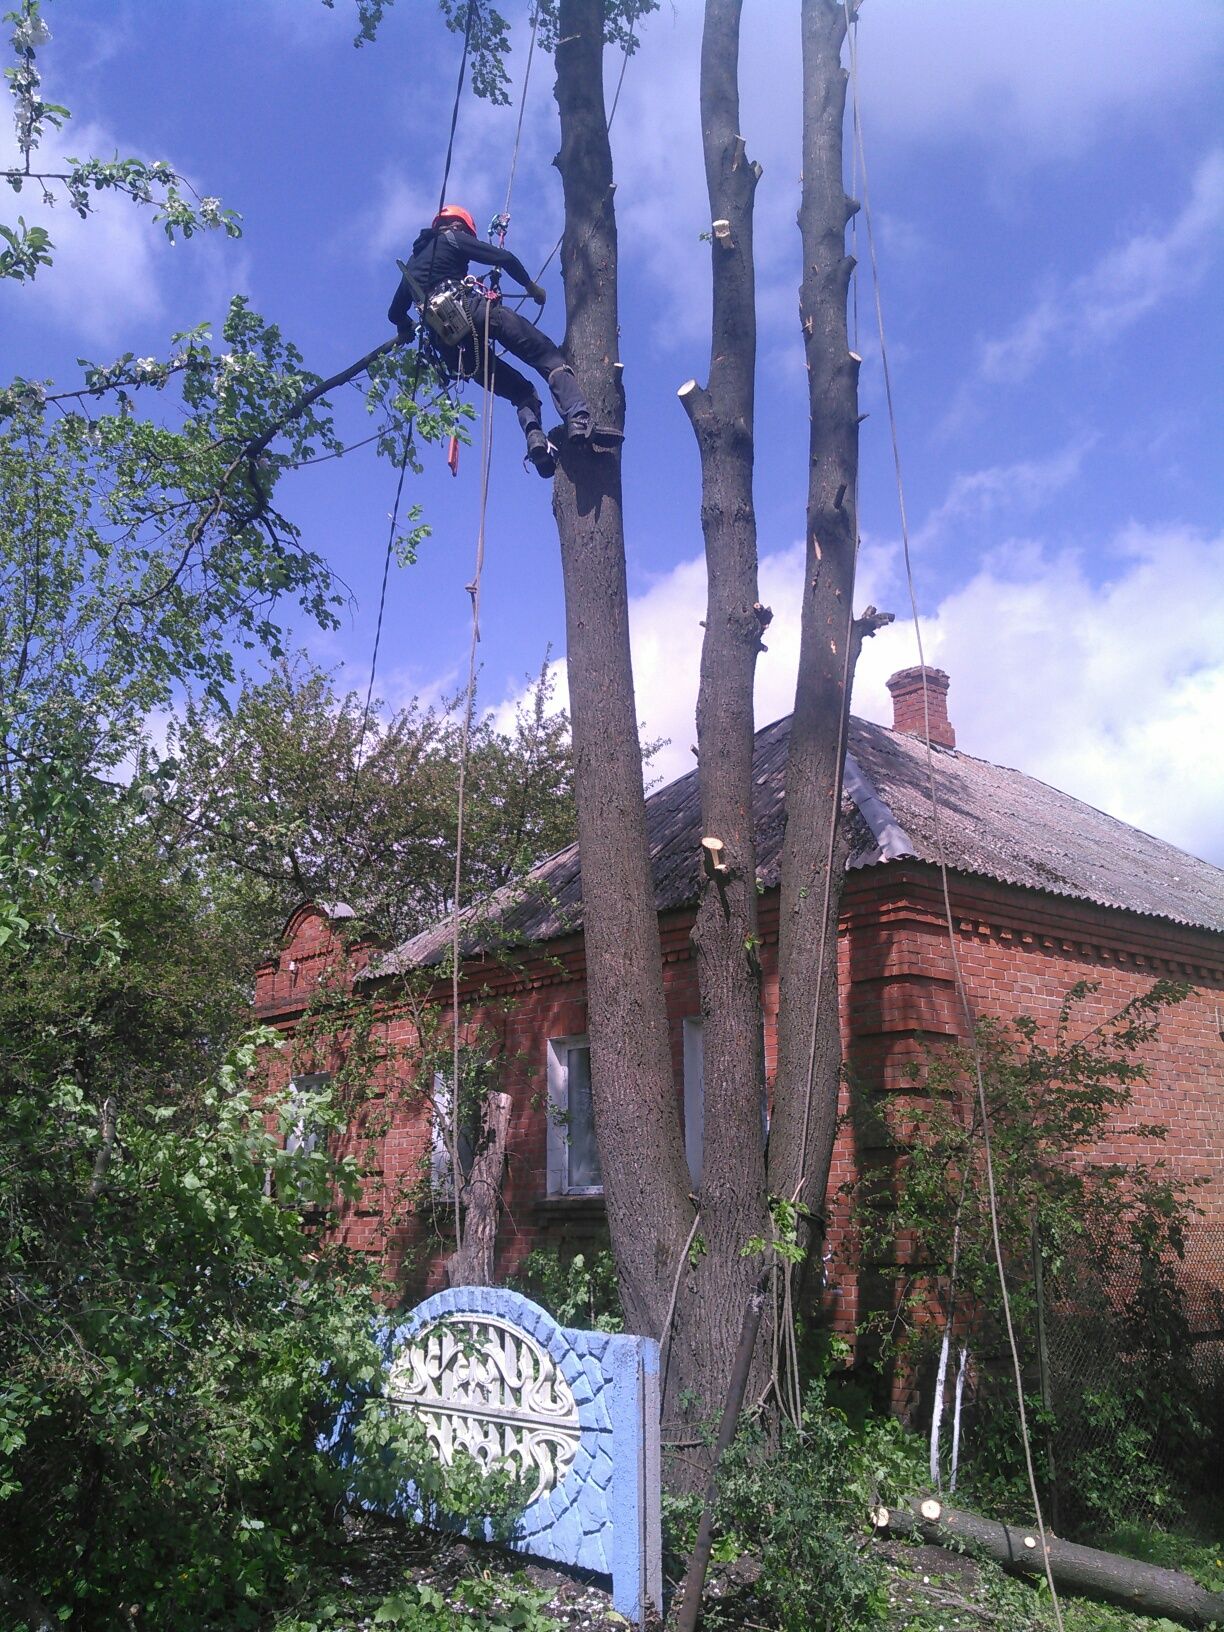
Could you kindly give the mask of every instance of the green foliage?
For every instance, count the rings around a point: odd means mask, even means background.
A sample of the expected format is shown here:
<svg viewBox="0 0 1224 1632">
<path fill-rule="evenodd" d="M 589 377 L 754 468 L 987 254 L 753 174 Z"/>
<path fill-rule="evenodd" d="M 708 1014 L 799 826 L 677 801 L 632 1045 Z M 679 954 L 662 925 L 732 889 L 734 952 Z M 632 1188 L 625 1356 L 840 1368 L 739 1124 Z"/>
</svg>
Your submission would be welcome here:
<svg viewBox="0 0 1224 1632">
<path fill-rule="evenodd" d="M 762 1237 L 750 1237 L 741 1249 L 741 1255 L 747 1257 L 771 1251 L 782 1263 L 794 1265 L 803 1261 L 808 1248 L 799 1239 L 800 1225 L 810 1217 L 808 1209 L 786 1197 L 770 1195 L 769 1204 L 772 1233 L 768 1241 Z"/>
<path fill-rule="evenodd" d="M 414 702 L 392 713 L 364 709 L 364 699 L 353 693 L 338 697 L 327 674 L 307 663 L 280 662 L 260 681 L 248 681 L 230 705 L 207 699 L 191 704 L 172 729 L 156 792 L 166 845 L 201 869 L 224 877 L 223 890 L 242 899 L 256 957 L 266 954 L 291 909 L 306 898 L 345 899 L 356 909 L 367 932 L 391 945 L 446 915 L 453 899 L 462 702 L 427 709 Z M 546 664 L 509 730 L 499 730 L 487 714 L 473 725 L 465 784 L 465 848 L 461 887 L 465 902 L 484 898 L 572 839 L 574 824 L 568 717 L 553 705 L 553 683 Z"/>
<path fill-rule="evenodd" d="M 624 1324 L 613 1258 L 607 1246 L 584 1252 L 552 1247 L 539 1247 L 528 1254 L 510 1285 L 545 1308 L 564 1327 L 616 1333 L 624 1330 Z"/>
<path fill-rule="evenodd" d="M 299 1610 L 290 1617 L 277 1619 L 272 1632 L 347 1632 L 360 1617 L 362 1623 L 391 1632 L 551 1632 L 557 1622 L 541 1611 L 549 1595 L 530 1585 L 524 1575 L 486 1574 L 464 1576 L 446 1595 L 430 1582 L 410 1579 L 375 1603 L 364 1594 L 346 1591 L 321 1595 L 306 1612 Z"/>
<path fill-rule="evenodd" d="M 17 9 L 4 14 L 3 22 L 11 28 L 10 42 L 16 61 L 3 72 L 14 102 L 14 118 L 20 165 L 0 171 L 0 176 L 17 195 L 27 187 L 36 188 L 44 203 L 64 203 L 83 219 L 93 211 L 99 194 L 114 193 L 151 208 L 171 241 L 205 230 L 222 229 L 229 237 L 241 236 L 240 218 L 214 197 L 200 197 L 188 181 L 165 162 L 126 157 L 52 160 L 66 168 L 36 170 L 33 158 L 49 130 L 61 131 L 71 116 L 67 108 L 43 99 L 36 53 L 51 37 L 38 0 L 21 0 Z M 52 262 L 53 241 L 44 227 L 30 226 L 19 215 L 16 228 L 0 224 L 0 235 L 8 246 L 0 250 L 0 276 L 27 282 Z"/>
<path fill-rule="evenodd" d="M 1206 1588 L 1216 1592 L 1224 1591 L 1224 1515 L 1217 1501 L 1216 1510 L 1210 1517 L 1214 1520 L 1214 1533 L 1209 1529 L 1200 1537 L 1133 1524 L 1121 1525 L 1098 1543 L 1109 1551 L 1188 1574 Z"/>
<path fill-rule="evenodd" d="M 747 1554 L 762 1566 L 747 1603 L 738 1594 L 723 1603 L 706 1594 L 702 1624 L 711 1628 L 740 1626 L 749 1621 L 785 1632 L 806 1632 L 815 1627 L 866 1627 L 883 1621 L 887 1605 L 881 1565 L 871 1552 L 865 1517 L 872 1506 L 913 1488 L 922 1453 L 897 1422 L 889 1418 L 868 1418 L 856 1428 L 831 1398 L 829 1381 L 819 1377 L 808 1388 L 800 1429 L 785 1421 L 774 1444 L 757 1423 L 746 1423 L 720 1467 L 714 1559 L 729 1562 Z M 665 1518 L 673 1567 L 682 1565 L 692 1544 L 701 1505 L 700 1496 L 666 1497 Z"/>
<path fill-rule="evenodd" d="M 982 1021 L 978 1036 L 1005 1266 L 1029 1393 L 1027 1408 L 1043 1473 L 1048 1444 L 1054 1453 L 1064 1527 L 1110 1524 L 1135 1511 L 1171 1512 L 1177 1489 L 1212 1453 L 1200 1388 L 1193 1375 L 1178 1271 L 1194 1206 L 1193 1185 L 1177 1178 L 1160 1158 L 1125 1161 L 1095 1154 L 1107 1134 L 1121 1132 L 1158 1145 L 1167 1131 L 1131 1115 L 1135 1087 L 1146 1079 L 1145 1052 L 1156 1039 L 1161 1014 L 1189 988 L 1163 980 L 1095 1026 L 1080 1016 L 1095 987 L 1083 982 L 1067 993 L 1051 1040 L 1026 1016 L 1010 1025 Z M 915 1078 L 915 1093 L 889 1107 L 888 1132 L 905 1157 L 891 1178 L 867 1173 L 859 1185 L 858 1215 L 869 1260 L 892 1260 L 900 1296 L 873 1319 L 877 1332 L 887 1329 L 885 1352 L 915 1370 L 929 1365 L 943 1331 L 928 1318 L 933 1296 L 946 1312 L 954 1296 L 957 1340 L 966 1342 L 977 1364 L 962 1477 L 979 1503 L 1002 1514 L 1030 1508 L 1010 1367 L 992 1367 L 986 1357 L 1003 1351 L 1001 1307 L 990 1220 L 974 1062 L 968 1050 L 931 1054 Z M 1056 1391 L 1051 1410 L 1042 1404 L 1038 1378 L 1035 1252 L 1039 1252 L 1048 1321 L 1075 1361 L 1074 1381 Z"/>
<path fill-rule="evenodd" d="M 134 1604 L 154 1625 L 255 1624 L 258 1608 L 291 1576 L 341 1490 L 338 1469 L 315 1448 L 316 1433 L 350 1388 L 377 1366 L 368 1275 L 306 1232 L 298 1208 L 352 1189 L 357 1174 L 319 1150 L 284 1151 L 273 1105 L 257 1110 L 246 1082 L 263 1036 L 251 1036 L 211 1070 L 199 1036 L 176 1043 L 166 1006 L 187 999 L 163 990 L 115 919 L 48 918 L 35 898 L 28 929 L 0 951 L 0 1035 L 28 1038 L 24 1051 L 6 1050 L 6 1115 L 0 1131 L 0 1204 L 8 1225 L 0 1247 L 6 1314 L 0 1329 L 0 1517 L 4 1577 L 55 1613 L 101 1629 L 128 1623 L 117 1606 Z M 49 1006 L 33 1035 L 18 1023 L 37 1012 L 53 950 L 95 988 L 62 1016 Z M 129 909 L 133 934 L 151 930 Z"/>
</svg>

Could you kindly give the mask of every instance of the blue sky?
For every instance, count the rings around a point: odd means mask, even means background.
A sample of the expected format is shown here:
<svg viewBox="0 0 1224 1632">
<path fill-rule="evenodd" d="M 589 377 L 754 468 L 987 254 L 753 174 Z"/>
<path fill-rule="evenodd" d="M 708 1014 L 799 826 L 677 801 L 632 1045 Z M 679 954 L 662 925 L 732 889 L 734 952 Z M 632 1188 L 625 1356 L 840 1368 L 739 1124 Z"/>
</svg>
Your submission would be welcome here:
<svg viewBox="0 0 1224 1632">
<path fill-rule="evenodd" d="M 1224 865 L 1224 464 L 1220 452 L 1221 262 L 1224 251 L 1223 7 L 1215 0 L 993 0 L 866 0 L 858 37 L 862 110 L 906 495 L 928 659 L 951 673 L 950 710 L 963 749 L 1029 772 Z M 165 353 L 171 331 L 221 314 L 236 290 L 284 328 L 319 374 L 330 374 L 383 338 L 395 263 L 436 204 L 458 48 L 428 0 L 397 0 L 375 45 L 355 50 L 352 0 L 162 0 L 49 0 L 44 93 L 74 110 L 61 151 L 164 157 L 245 217 L 241 241 L 195 240 L 174 248 L 132 206 L 109 201 L 89 223 L 55 212 L 58 265 L 30 287 L 0 286 L 0 371 L 69 379 L 77 356 Z M 703 584 L 695 445 L 675 389 L 708 368 L 708 228 L 696 106 L 699 0 L 665 1 L 628 66 L 613 133 L 622 270 L 622 343 L 628 404 L 624 473 L 639 710 L 649 735 L 671 738 L 655 770 L 690 769 Z M 798 7 L 794 0 L 746 0 L 742 125 L 750 154 L 764 165 L 757 216 L 760 337 L 757 486 L 763 597 L 776 611 L 757 686 L 760 724 L 787 712 L 793 684 L 806 465 L 805 388 L 797 318 L 799 142 Z M 549 647 L 564 667 L 564 611 L 548 486 L 524 470 L 514 415 L 502 405 L 496 432 L 481 651 L 483 703 L 509 707 Z M 418 565 L 392 574 L 377 690 L 392 702 L 455 691 L 464 673 L 478 477 L 474 449 L 453 481 L 437 454 L 412 494 L 435 529 Z M 354 590 L 356 603 L 333 636 L 297 625 L 297 640 L 356 690 L 366 683 L 394 472 L 368 450 L 293 476 L 285 505 Z M 860 601 L 896 610 L 899 624 L 865 649 L 854 702 L 858 713 L 888 721 L 887 674 L 917 659 L 899 556 L 898 510 L 862 228 L 858 350 L 864 355 Z M 534 271 L 557 239 L 561 222 L 551 61 L 535 59 L 508 241 Z M 515 114 L 465 101 L 449 191 L 484 223 L 504 200 Z M 543 327 L 563 327 L 563 292 L 554 260 Z M 528 0 L 506 0 L 522 73 Z M 355 437 L 362 415 L 355 394 L 337 403 Z"/>
</svg>

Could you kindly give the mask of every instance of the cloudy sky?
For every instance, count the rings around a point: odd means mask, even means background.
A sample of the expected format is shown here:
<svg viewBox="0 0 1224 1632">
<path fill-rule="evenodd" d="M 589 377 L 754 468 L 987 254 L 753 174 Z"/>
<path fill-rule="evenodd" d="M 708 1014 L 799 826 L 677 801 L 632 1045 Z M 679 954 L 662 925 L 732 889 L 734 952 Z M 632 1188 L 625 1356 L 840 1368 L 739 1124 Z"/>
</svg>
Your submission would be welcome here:
<svg viewBox="0 0 1224 1632">
<path fill-rule="evenodd" d="M 862 116 L 918 598 L 928 659 L 951 673 L 950 710 L 961 748 L 1037 776 L 1224 865 L 1224 466 L 1220 456 L 1224 141 L 1220 94 L 1224 7 L 1212 0 L 866 0 L 858 36 Z M 162 156 L 244 215 L 244 239 L 170 246 L 134 209 L 113 201 L 87 224 L 56 211 L 57 267 L 30 287 L 0 286 L 0 371 L 68 380 L 77 358 L 165 352 L 171 331 L 220 315 L 235 290 L 283 327 L 319 373 L 332 373 L 383 337 L 395 262 L 436 205 L 458 49 L 426 0 L 397 0 L 375 45 L 354 51 L 352 0 L 180 0 L 173 6 L 143 0 L 49 1 L 44 92 L 74 110 L 63 152 Z M 689 769 L 703 588 L 695 446 L 675 388 L 707 370 L 708 254 L 697 104 L 698 0 L 665 0 L 626 71 L 613 133 L 622 260 L 622 340 L 629 414 L 624 468 L 639 710 L 648 734 L 671 739 L 655 769 Z M 761 329 L 757 480 L 763 597 L 776 611 L 757 686 L 760 724 L 787 712 L 793 687 L 805 488 L 805 390 L 797 315 L 799 134 L 798 7 L 794 0 L 746 0 L 742 132 L 763 168 L 757 230 Z M 504 408 L 498 419 L 484 603 L 482 701 L 505 707 L 548 652 L 564 667 L 560 571 L 546 485 L 522 470 L 517 426 Z M 453 482 L 438 455 L 414 492 L 435 530 L 418 565 L 393 574 L 377 687 L 388 700 L 447 695 L 463 677 L 478 465 L 470 452 Z M 394 472 L 368 451 L 300 473 L 287 505 L 355 592 L 338 636 L 297 626 L 297 640 L 356 690 L 366 685 Z M 870 601 L 899 614 L 861 662 L 855 711 L 887 722 L 886 675 L 915 660 L 870 281 L 864 272 L 857 292 L 863 404 L 860 607 Z M 536 59 L 528 101 L 509 243 L 534 270 L 554 245 L 561 222 L 551 62 Z M 483 223 L 504 201 L 515 113 L 465 103 L 449 192 Z M 522 73 L 528 0 L 506 0 Z M 561 327 L 563 294 L 554 260 L 544 327 Z M 356 397 L 341 410 L 358 435 Z"/>
</svg>

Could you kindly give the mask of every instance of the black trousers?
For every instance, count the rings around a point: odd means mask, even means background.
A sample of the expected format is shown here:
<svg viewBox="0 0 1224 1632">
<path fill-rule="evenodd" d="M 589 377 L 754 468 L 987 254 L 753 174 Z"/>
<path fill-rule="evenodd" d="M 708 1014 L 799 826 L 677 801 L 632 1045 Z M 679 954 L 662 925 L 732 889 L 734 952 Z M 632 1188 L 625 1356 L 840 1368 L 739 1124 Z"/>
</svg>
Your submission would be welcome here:
<svg viewBox="0 0 1224 1632">
<path fill-rule="evenodd" d="M 565 357 L 554 342 L 533 324 L 499 300 L 491 302 L 479 294 L 470 294 L 463 298 L 475 330 L 475 339 L 470 338 L 460 347 L 436 346 L 452 374 L 463 374 L 479 382 L 483 380 L 482 357 L 487 309 L 488 337 L 538 373 L 547 381 L 549 374 L 565 365 Z M 531 381 L 501 358 L 490 356 L 490 383 L 495 394 L 510 402 L 518 409 L 532 408 L 539 413 L 540 394 Z"/>
</svg>

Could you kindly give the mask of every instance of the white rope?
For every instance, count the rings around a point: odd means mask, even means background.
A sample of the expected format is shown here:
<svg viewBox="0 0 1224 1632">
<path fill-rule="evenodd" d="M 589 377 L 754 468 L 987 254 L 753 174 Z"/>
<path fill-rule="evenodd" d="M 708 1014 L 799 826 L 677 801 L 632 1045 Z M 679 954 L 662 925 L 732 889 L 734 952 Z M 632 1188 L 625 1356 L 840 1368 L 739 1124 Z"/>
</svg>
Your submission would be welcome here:
<svg viewBox="0 0 1224 1632">
<path fill-rule="evenodd" d="M 955 983 L 971 1048 L 982 1131 L 986 1183 L 994 1254 L 1016 1386 L 1017 1408 L 1029 1485 L 1041 1543 L 1045 1574 L 1057 1628 L 1063 1632 L 1063 1621 L 1049 1557 L 1047 1538 L 1037 1486 L 1024 1399 L 1022 1370 L 1012 1316 L 1000 1235 L 988 1107 L 978 1038 L 957 949 L 931 744 L 929 694 L 906 511 L 894 403 L 885 332 L 862 128 L 857 65 L 857 18 L 852 12 L 847 29 L 855 141 L 863 187 L 863 209 L 872 273 L 875 307 L 898 498 L 905 570 L 922 676 L 925 747 L 929 796 L 932 808 L 934 833 Z"/>
</svg>

